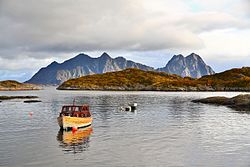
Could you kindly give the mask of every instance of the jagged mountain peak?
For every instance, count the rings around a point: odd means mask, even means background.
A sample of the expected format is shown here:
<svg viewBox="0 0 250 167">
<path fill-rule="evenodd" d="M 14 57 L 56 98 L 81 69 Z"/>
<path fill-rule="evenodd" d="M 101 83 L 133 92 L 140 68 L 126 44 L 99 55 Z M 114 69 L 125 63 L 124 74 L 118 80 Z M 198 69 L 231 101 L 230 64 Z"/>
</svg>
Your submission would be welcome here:
<svg viewBox="0 0 250 167">
<path fill-rule="evenodd" d="M 106 57 L 111 58 L 110 55 L 105 52 L 99 57 Z"/>
<path fill-rule="evenodd" d="M 194 53 L 192 53 L 186 57 L 196 57 L 201 58 L 198 54 Z"/>
<path fill-rule="evenodd" d="M 75 59 L 81 59 L 92 58 L 88 55 L 83 53 L 81 53 L 76 56 L 68 60 Z"/>
<path fill-rule="evenodd" d="M 47 68 L 53 69 L 58 67 L 59 66 L 61 65 L 57 62 L 55 61 L 52 62 L 52 63 L 47 66 Z"/>
<path fill-rule="evenodd" d="M 114 58 L 117 60 L 127 60 L 123 57 L 119 56 L 119 57 Z"/>
<path fill-rule="evenodd" d="M 173 58 L 183 58 L 185 57 L 181 54 L 177 54 L 179 55 L 174 55 Z"/>
<path fill-rule="evenodd" d="M 76 56 L 67 60 L 60 64 L 67 63 L 65 64 L 70 63 L 68 64 L 74 63 L 78 63 L 83 61 L 87 61 L 92 58 L 86 54 L 82 53 L 81 53 Z"/>
<path fill-rule="evenodd" d="M 168 62 L 168 63 L 172 61 L 182 60 L 186 58 L 181 54 L 177 54 L 179 55 L 174 55 Z"/>
<path fill-rule="evenodd" d="M 48 66 L 53 66 L 58 65 L 60 64 L 56 61 L 54 61 Z"/>
<path fill-rule="evenodd" d="M 193 53 L 192 53 L 186 57 L 187 60 L 192 59 L 196 60 L 201 61 L 204 63 L 203 59 L 197 54 Z"/>
<path fill-rule="evenodd" d="M 167 73 L 180 75 L 180 76 L 184 77 L 188 77 L 199 78 L 205 75 L 210 75 L 215 73 L 210 66 L 206 65 L 202 58 L 197 54 L 193 53 L 191 53 L 191 54 L 186 57 L 185 57 L 182 55 L 181 54 L 173 56 L 171 60 L 169 61 L 165 67 L 157 69 L 159 71 L 167 72 Z"/>
<path fill-rule="evenodd" d="M 96 59 L 100 59 L 104 61 L 111 60 L 113 59 L 105 52 L 101 55 L 101 56 Z"/>
</svg>

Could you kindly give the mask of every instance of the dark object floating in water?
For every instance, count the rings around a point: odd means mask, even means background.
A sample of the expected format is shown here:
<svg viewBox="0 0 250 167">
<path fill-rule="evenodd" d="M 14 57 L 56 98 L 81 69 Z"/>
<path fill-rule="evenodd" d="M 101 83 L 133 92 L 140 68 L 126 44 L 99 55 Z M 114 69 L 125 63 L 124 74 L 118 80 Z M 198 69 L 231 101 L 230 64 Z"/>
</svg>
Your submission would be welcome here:
<svg viewBox="0 0 250 167">
<path fill-rule="evenodd" d="M 27 100 L 23 102 L 26 103 L 36 103 L 41 102 L 43 101 L 37 100 Z"/>
<path fill-rule="evenodd" d="M 120 111 L 121 111 L 135 112 L 136 111 L 137 103 L 132 103 L 134 104 L 128 104 L 128 106 L 124 106 L 120 107 Z"/>
<path fill-rule="evenodd" d="M 5 100 L 18 99 L 28 99 L 39 98 L 36 96 L 0 96 L 0 100 Z"/>
<path fill-rule="evenodd" d="M 2 102 L 1 100 L 0 103 Z"/>
<path fill-rule="evenodd" d="M 202 99 L 194 100 L 191 102 L 198 103 L 211 104 L 227 106 L 234 109 L 238 111 L 250 111 L 250 94 L 246 94 L 244 95 L 240 95 L 230 98 L 218 96 L 214 97 L 210 97 Z"/>
</svg>

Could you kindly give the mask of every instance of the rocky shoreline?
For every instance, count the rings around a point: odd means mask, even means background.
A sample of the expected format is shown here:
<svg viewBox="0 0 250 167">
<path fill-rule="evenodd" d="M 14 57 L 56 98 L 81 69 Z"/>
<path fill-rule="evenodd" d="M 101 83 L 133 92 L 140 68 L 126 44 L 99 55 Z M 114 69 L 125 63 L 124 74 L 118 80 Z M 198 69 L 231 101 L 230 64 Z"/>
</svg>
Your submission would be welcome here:
<svg viewBox="0 0 250 167">
<path fill-rule="evenodd" d="M 33 88 L 0 88 L 0 91 L 24 91 L 37 90 L 41 90 L 41 88 L 35 88 L 31 87 Z"/>
<path fill-rule="evenodd" d="M 41 100 L 25 100 L 24 103 L 36 103 L 43 102 Z"/>
<path fill-rule="evenodd" d="M 238 111 L 245 111 L 250 112 L 250 94 L 243 94 L 245 95 L 240 95 L 230 98 L 220 96 L 210 97 L 202 99 L 193 100 L 192 102 L 197 103 L 211 104 L 218 105 L 227 106 L 234 109 Z"/>
<path fill-rule="evenodd" d="M 19 99 L 36 99 L 39 97 L 35 96 L 0 96 L 0 100 L 6 100 Z"/>
</svg>

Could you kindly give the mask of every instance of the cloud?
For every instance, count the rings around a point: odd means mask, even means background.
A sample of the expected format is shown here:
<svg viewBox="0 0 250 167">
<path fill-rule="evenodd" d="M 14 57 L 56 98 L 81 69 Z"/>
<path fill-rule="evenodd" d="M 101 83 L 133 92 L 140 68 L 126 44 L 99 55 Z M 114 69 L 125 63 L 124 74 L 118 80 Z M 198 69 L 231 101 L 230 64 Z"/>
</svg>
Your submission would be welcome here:
<svg viewBox="0 0 250 167">
<path fill-rule="evenodd" d="M 84 51 L 103 50 L 158 50 L 170 48 L 187 48 L 192 47 L 196 48 L 202 46 L 202 41 L 191 31 L 186 30 L 173 24 L 176 13 L 164 12 L 157 8 L 157 4 L 161 4 L 161 0 L 155 1 L 156 9 L 153 11 L 145 7 L 145 1 L 137 0 L 110 0 L 106 1 L 92 0 L 75 0 L 74 2 L 65 0 L 45 0 L 41 1 L 29 0 L 19 2 L 12 0 L 2 0 L 1 9 L 0 25 L 4 25 L 1 31 L 2 40 L 0 42 L 0 47 L 7 49 L 20 49 L 25 51 L 38 52 L 68 52 L 86 50 Z M 166 3 L 170 6 L 178 5 L 181 6 L 180 3 Z M 172 7 L 167 7 L 168 11 Z"/>
<path fill-rule="evenodd" d="M 40 52 L 63 53 L 68 52 L 104 50 L 121 50 L 148 51 L 170 49 L 180 49 L 191 48 L 195 49 L 203 47 L 203 42 L 199 37 L 197 32 L 213 30 L 214 29 L 221 29 L 229 27 L 242 27 L 248 25 L 240 20 L 231 16 L 232 15 L 216 12 L 207 12 L 192 14 L 189 10 L 188 6 L 181 0 L 174 1 L 170 0 L 157 0 L 153 2 L 149 0 L 110 0 L 106 1 L 94 0 L 75 0 L 74 2 L 65 0 L 44 0 L 40 1 L 30 0 L 19 2 L 12 0 L 1 0 L 0 24 L 2 28 L 1 33 L 0 48 L 19 52 L 20 50 L 27 53 L 32 52 L 36 53 Z M 199 5 L 209 5 L 204 1 L 200 1 Z M 11 57 L 5 53 L 0 56 Z"/>
<path fill-rule="evenodd" d="M 250 21 L 246 15 L 250 11 L 249 7 L 250 5 L 248 0 L 208 0 L 111 0 L 76 0 L 72 1 L 66 0 L 27 0 L 23 1 L 9 0 L 0 0 L 0 25 L 1 29 L 0 34 L 0 70 L 15 70 L 24 68 L 28 70 L 24 62 L 34 64 L 29 69 L 37 70 L 42 66 L 46 66 L 50 60 L 62 60 L 70 57 L 80 52 L 93 52 L 104 51 L 120 53 L 138 53 L 137 59 L 140 55 L 143 62 L 145 61 L 143 55 L 160 55 L 172 53 L 174 54 L 179 53 L 187 54 L 194 51 L 206 55 L 208 59 L 219 49 L 212 44 L 211 35 L 215 41 L 217 36 L 223 38 L 227 35 L 215 35 L 214 31 L 222 31 L 232 29 L 239 31 L 246 31 L 246 36 L 250 35 L 248 31 L 250 25 Z M 234 42 L 230 43 L 230 47 L 234 48 L 232 52 L 233 56 L 241 42 L 240 37 Z M 220 42 L 221 48 L 228 47 L 226 43 Z M 242 48 L 241 54 L 246 54 L 248 49 Z M 248 39 L 244 39 L 245 42 L 250 42 Z"/>
<path fill-rule="evenodd" d="M 191 14 L 185 17 L 181 20 L 180 20 L 178 24 L 183 26 L 190 30 L 191 30 L 198 33 L 206 32 L 216 30 L 233 28 L 238 29 L 246 29 L 250 27 L 250 23 L 247 21 L 234 17 L 231 15 L 225 13 L 219 12 L 201 12 L 197 14 Z"/>
<path fill-rule="evenodd" d="M 37 67 L 41 67 L 52 62 L 54 60 L 53 57 L 51 58 L 38 59 L 32 58 L 25 56 L 20 56 L 15 58 L 15 61 L 14 61 L 11 59 L 0 58 L 0 70 L 5 70 L 7 69 L 12 71 L 25 70 L 31 70 Z"/>
<path fill-rule="evenodd" d="M 246 8 L 248 14 L 250 14 L 250 1 L 248 0 L 244 0 L 246 5 L 244 5 Z"/>
</svg>

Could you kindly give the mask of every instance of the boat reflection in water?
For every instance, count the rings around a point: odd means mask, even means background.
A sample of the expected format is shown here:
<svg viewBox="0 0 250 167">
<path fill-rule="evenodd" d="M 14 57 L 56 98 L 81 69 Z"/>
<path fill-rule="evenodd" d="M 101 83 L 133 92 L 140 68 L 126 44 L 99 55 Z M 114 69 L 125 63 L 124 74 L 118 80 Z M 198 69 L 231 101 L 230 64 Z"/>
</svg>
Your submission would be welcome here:
<svg viewBox="0 0 250 167">
<path fill-rule="evenodd" d="M 57 139 L 60 143 L 60 147 L 62 147 L 66 154 L 67 153 L 74 153 L 72 154 L 80 153 L 87 150 L 89 146 L 90 136 L 92 134 L 93 130 L 91 126 L 86 128 L 81 128 L 76 131 L 65 131 L 60 129 L 58 132 Z"/>
</svg>

